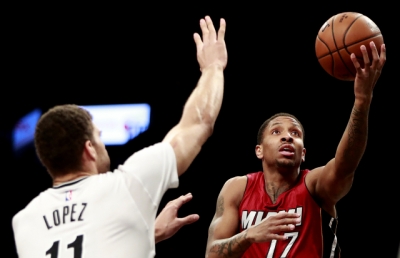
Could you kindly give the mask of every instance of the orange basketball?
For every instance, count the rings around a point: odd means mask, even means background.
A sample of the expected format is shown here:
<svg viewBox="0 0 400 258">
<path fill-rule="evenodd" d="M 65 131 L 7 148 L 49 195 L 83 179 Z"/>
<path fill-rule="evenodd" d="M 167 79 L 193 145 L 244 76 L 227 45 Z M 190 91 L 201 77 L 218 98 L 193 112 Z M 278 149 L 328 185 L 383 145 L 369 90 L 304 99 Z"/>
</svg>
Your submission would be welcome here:
<svg viewBox="0 0 400 258">
<path fill-rule="evenodd" d="M 351 53 L 355 54 L 361 66 L 364 67 L 363 57 L 360 48 L 361 45 L 365 45 L 368 51 L 370 61 L 372 61 L 372 56 L 369 44 L 371 40 L 375 42 L 379 54 L 383 41 L 383 37 L 379 28 L 370 18 L 362 14 L 354 12 L 344 12 L 333 16 L 324 23 L 318 33 L 315 44 L 316 55 L 320 64 L 327 73 L 340 80 L 349 81 L 354 81 L 356 73 L 356 71 L 350 57 Z"/>
</svg>

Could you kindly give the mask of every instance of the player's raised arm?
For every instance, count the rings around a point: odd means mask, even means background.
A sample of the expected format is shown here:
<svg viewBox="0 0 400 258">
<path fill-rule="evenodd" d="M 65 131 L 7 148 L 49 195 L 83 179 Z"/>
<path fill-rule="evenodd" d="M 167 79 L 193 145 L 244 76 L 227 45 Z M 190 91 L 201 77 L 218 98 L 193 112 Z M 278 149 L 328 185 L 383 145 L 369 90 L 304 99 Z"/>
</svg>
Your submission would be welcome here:
<svg viewBox="0 0 400 258">
<path fill-rule="evenodd" d="M 365 46 L 361 46 L 365 67 L 362 69 L 354 54 L 350 55 L 357 72 L 354 84 L 354 89 L 355 99 L 354 103 L 347 126 L 337 148 L 336 153 L 334 158 L 328 162 L 326 166 L 315 169 L 306 179 L 307 184 L 312 192 L 320 199 L 327 210 L 332 210 L 333 205 L 345 195 L 347 194 L 351 187 L 353 180 L 355 171 L 363 155 L 366 148 L 368 133 L 368 116 L 373 95 L 373 90 L 386 60 L 386 51 L 384 43 L 381 47 L 380 56 L 374 43 L 372 41 L 369 45 L 372 51 L 372 61 L 370 60 Z"/>
<path fill-rule="evenodd" d="M 201 76 L 196 87 L 193 91 L 185 104 L 182 116 L 179 122 L 164 138 L 163 142 L 169 142 L 172 146 L 176 155 L 178 175 L 184 173 L 200 151 L 201 147 L 212 134 L 215 122 L 220 110 L 222 102 L 224 85 L 224 77 L 223 72 L 227 64 L 227 52 L 224 38 L 226 25 L 225 20 L 221 18 L 218 32 L 217 33 L 210 17 L 207 16 L 199 21 L 202 33 L 202 39 L 198 33 L 193 34 L 197 50 L 197 59 L 199 63 L 201 72 Z"/>
</svg>

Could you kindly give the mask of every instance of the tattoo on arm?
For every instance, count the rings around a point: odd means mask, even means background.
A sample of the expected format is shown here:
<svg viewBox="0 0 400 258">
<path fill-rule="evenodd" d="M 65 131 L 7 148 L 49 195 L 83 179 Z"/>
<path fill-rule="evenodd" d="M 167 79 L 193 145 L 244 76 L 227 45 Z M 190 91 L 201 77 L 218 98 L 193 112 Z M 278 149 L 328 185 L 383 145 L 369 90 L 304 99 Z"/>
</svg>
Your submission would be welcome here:
<svg viewBox="0 0 400 258">
<path fill-rule="evenodd" d="M 364 150 L 366 144 L 368 127 L 367 129 L 367 115 L 363 112 L 354 108 L 353 108 L 350 121 L 349 120 L 348 129 L 348 144 L 347 151 L 351 151 L 352 152 L 356 155 L 359 150 Z M 349 158 L 353 158 L 351 156 L 351 154 Z"/>
<path fill-rule="evenodd" d="M 211 247 L 209 252 L 217 254 L 218 256 L 231 258 L 234 257 L 240 257 L 246 250 L 246 249 L 251 245 L 246 242 L 247 243 L 242 243 L 242 240 L 246 238 L 247 232 L 243 232 L 236 235 L 228 239 L 227 239 L 216 241 L 214 243 Z"/>
<path fill-rule="evenodd" d="M 361 137 L 365 137 L 367 131 L 362 128 L 363 126 L 364 120 L 360 111 L 354 108 L 351 115 L 351 119 L 349 122 L 349 129 L 348 133 L 349 141 L 349 148 L 354 147 L 357 141 L 357 138 Z"/>
<path fill-rule="evenodd" d="M 217 217 L 221 217 L 223 215 L 224 209 L 224 198 L 221 196 L 219 196 L 217 202 L 216 211 L 216 215 Z"/>
<path fill-rule="evenodd" d="M 208 235 L 208 239 L 211 240 L 207 245 L 210 244 L 210 247 L 208 253 L 216 255 L 219 257 L 227 257 L 231 258 L 236 257 L 240 257 L 247 249 L 251 244 L 247 241 L 242 241 L 246 239 L 247 231 L 242 232 L 238 234 L 227 239 L 218 240 L 212 241 L 212 239 L 214 233 L 215 225 L 212 221 L 209 230 Z M 218 218 L 222 216 L 224 212 L 224 198 L 221 196 L 219 196 L 217 201 L 216 210 L 216 214 L 214 219 Z"/>
</svg>

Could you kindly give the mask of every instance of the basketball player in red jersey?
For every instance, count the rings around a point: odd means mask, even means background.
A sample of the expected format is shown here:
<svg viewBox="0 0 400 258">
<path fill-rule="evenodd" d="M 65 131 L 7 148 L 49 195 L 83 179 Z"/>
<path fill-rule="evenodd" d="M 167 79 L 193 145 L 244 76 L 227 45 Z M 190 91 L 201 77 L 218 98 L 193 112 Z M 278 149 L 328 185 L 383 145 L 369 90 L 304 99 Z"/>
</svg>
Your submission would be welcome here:
<svg viewBox="0 0 400 258">
<path fill-rule="evenodd" d="M 371 41 L 372 59 L 371 63 L 365 46 L 361 46 L 365 67 L 361 67 L 353 53 L 351 57 L 357 72 L 354 84 L 355 100 L 347 126 L 337 148 L 335 156 L 324 166 L 309 170 L 300 170 L 300 165 L 305 159 L 306 150 L 303 143 L 304 135 L 303 126 L 295 116 L 285 113 L 276 114 L 264 122 L 259 129 L 255 151 L 256 155 L 262 162 L 263 171 L 231 178 L 224 185 L 217 200 L 216 212 L 210 225 L 206 251 L 206 257 L 249 257 L 277 258 L 286 257 L 307 258 L 326 257 L 331 258 L 340 257 L 340 250 L 336 236 L 337 215 L 335 204 L 349 192 L 354 178 L 354 174 L 366 148 L 368 125 L 368 116 L 374 88 L 386 60 L 385 44 L 381 46 L 380 56 L 374 43 Z"/>
</svg>

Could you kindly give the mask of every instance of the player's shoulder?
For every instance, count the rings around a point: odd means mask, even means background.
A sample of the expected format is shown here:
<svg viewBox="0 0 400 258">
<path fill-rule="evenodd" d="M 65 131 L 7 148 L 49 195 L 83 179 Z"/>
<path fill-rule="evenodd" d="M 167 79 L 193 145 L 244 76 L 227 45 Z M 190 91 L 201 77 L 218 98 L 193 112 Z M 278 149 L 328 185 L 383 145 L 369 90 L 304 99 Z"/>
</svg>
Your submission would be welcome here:
<svg viewBox="0 0 400 258">
<path fill-rule="evenodd" d="M 230 200 L 231 200 L 236 203 L 240 203 L 247 185 L 247 176 L 245 175 L 243 176 L 237 176 L 230 178 L 227 180 L 222 188 L 220 195 L 224 197 L 225 199 Z"/>
<path fill-rule="evenodd" d="M 255 172 L 251 172 L 247 174 L 246 173 L 246 178 L 251 181 L 253 181 L 260 180 L 260 179 L 264 180 L 264 173 L 262 171 L 259 171 Z"/>
<path fill-rule="evenodd" d="M 235 176 L 230 178 L 225 182 L 224 186 L 235 189 L 233 188 L 238 188 L 238 190 L 244 190 L 247 184 L 249 179 L 255 179 L 253 178 L 263 177 L 263 173 L 262 171 L 258 171 L 256 172 L 251 172 L 244 175 L 239 176 Z"/>
<path fill-rule="evenodd" d="M 166 142 L 159 142 L 145 147 L 135 152 L 127 159 L 125 163 L 129 163 L 133 161 L 138 162 L 138 161 L 145 162 L 149 162 L 154 161 L 155 158 L 165 158 L 169 159 L 175 157 L 174 151 L 170 143 Z"/>
<path fill-rule="evenodd" d="M 12 221 L 13 227 L 21 218 L 22 220 L 26 217 L 29 217 L 32 212 L 33 212 L 41 207 L 40 200 L 42 195 L 45 194 L 48 190 L 48 189 L 42 192 L 31 200 L 27 205 L 20 210 L 13 216 Z"/>
<path fill-rule="evenodd" d="M 234 188 L 236 187 L 247 183 L 247 176 L 245 175 L 241 175 L 243 176 L 235 176 L 228 179 L 226 181 L 224 185 L 224 187 Z"/>
<path fill-rule="evenodd" d="M 171 151 L 173 152 L 173 148 L 169 142 L 160 142 L 147 146 L 136 152 L 134 154 L 145 152 L 150 152 Z"/>
</svg>

